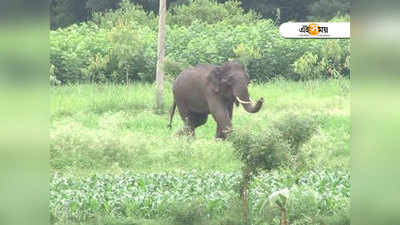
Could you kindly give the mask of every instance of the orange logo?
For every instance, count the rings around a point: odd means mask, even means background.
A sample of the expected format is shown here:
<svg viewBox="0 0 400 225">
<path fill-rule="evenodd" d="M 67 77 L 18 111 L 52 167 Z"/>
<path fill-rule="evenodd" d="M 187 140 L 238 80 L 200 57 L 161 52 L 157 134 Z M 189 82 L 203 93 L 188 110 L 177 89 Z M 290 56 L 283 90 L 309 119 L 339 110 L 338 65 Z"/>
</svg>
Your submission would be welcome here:
<svg viewBox="0 0 400 225">
<path fill-rule="evenodd" d="M 308 25 L 307 29 L 309 34 L 313 36 L 316 35 L 320 34 L 319 33 L 320 26 L 319 25 L 315 23 L 312 23 Z"/>
</svg>

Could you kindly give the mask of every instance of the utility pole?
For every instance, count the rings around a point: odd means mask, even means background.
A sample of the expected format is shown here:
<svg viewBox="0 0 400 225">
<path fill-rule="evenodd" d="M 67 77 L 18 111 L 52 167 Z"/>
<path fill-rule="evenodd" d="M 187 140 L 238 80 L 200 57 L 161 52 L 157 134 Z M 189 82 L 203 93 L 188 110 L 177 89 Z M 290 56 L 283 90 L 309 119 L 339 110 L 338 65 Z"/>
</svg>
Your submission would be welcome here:
<svg viewBox="0 0 400 225">
<path fill-rule="evenodd" d="M 163 66 L 165 51 L 165 34 L 166 6 L 166 0 L 160 0 L 159 5 L 159 14 L 158 35 L 158 55 L 156 75 L 156 88 L 157 86 L 156 95 L 156 104 L 157 110 L 161 111 L 163 103 L 162 104 L 163 89 L 164 75 Z"/>
</svg>

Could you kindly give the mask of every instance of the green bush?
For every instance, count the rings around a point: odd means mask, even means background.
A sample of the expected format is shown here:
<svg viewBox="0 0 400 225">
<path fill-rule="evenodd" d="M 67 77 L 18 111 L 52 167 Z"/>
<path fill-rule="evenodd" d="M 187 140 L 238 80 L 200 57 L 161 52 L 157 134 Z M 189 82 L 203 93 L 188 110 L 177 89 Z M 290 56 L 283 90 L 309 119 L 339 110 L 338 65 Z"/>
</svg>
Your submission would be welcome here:
<svg viewBox="0 0 400 225">
<path fill-rule="evenodd" d="M 325 47 L 320 50 L 318 54 L 314 54 L 310 52 L 305 53 L 304 55 L 294 62 L 293 67 L 294 72 L 298 74 L 301 80 L 309 80 L 323 78 L 338 78 L 350 75 L 350 46 L 346 44 L 346 40 L 345 42 L 336 40 L 328 40 Z"/>
<path fill-rule="evenodd" d="M 263 129 L 248 128 L 235 130 L 229 139 L 232 143 L 238 157 L 244 164 L 250 173 L 257 174 L 258 170 L 262 170 L 269 171 L 282 165 L 288 165 L 292 163 L 292 158 L 300 153 L 300 149 L 303 144 L 309 140 L 316 130 L 316 125 L 315 120 L 308 116 L 291 113 L 287 113 L 279 119 L 272 121 L 270 125 Z"/>
<path fill-rule="evenodd" d="M 239 3 L 230 1 L 221 4 L 206 0 L 200 0 L 173 8 L 168 15 L 166 42 L 166 55 L 168 60 L 165 64 L 168 76 L 173 79 L 182 70 L 189 66 L 204 63 L 221 64 L 231 59 L 238 59 L 245 64 L 251 80 L 258 82 L 264 82 L 281 77 L 297 80 L 318 79 L 319 77 L 336 78 L 349 75 L 350 51 L 350 40 L 301 40 L 285 39 L 280 36 L 279 30 L 272 20 L 259 19 L 254 13 L 246 13 L 239 7 Z M 103 13 L 96 13 L 91 21 L 50 32 L 50 63 L 55 66 L 53 76 L 62 83 L 109 82 L 126 82 L 126 76 L 131 80 L 151 82 L 155 80 L 157 49 L 157 17 L 153 14 L 147 14 L 142 8 L 123 0 L 119 9 Z"/>
<path fill-rule="evenodd" d="M 272 122 L 272 126 L 276 128 L 281 134 L 283 139 L 289 143 L 292 154 L 298 154 L 301 146 L 310 139 L 312 135 L 316 132 L 316 127 L 317 129 L 316 123 L 314 119 L 308 116 L 299 114 L 291 113 L 287 113 L 278 120 Z"/>
<path fill-rule="evenodd" d="M 77 25 L 51 32 L 50 39 L 50 59 L 55 68 L 54 76 L 63 83 L 107 82 L 120 82 L 125 81 L 125 77 L 128 72 L 129 79 L 134 80 L 152 81 L 155 74 L 156 56 L 156 32 L 145 26 L 139 26 L 132 30 L 132 24 L 121 24 L 111 29 L 106 29 L 102 28 L 91 22 L 77 26 Z"/>
<path fill-rule="evenodd" d="M 215 24 L 208 24 L 195 21 L 191 26 L 175 28 L 170 27 L 167 31 L 167 38 L 166 51 L 169 58 L 173 61 L 193 65 L 205 63 L 221 64 L 226 61 L 233 58 L 238 59 L 246 64 L 250 78 L 255 81 L 263 82 L 279 76 L 290 77 L 291 71 L 291 64 L 306 51 L 318 49 L 315 45 L 321 42 L 308 42 L 311 40 L 301 41 L 296 43 L 291 40 L 282 39 L 277 28 L 271 20 L 260 20 L 255 23 L 251 24 L 233 26 L 222 22 Z"/>
<path fill-rule="evenodd" d="M 307 52 L 301 57 L 293 64 L 294 70 L 298 75 L 299 73 L 299 78 L 302 80 L 308 80 L 317 79 L 322 77 L 322 69 L 320 65 L 318 63 L 318 55 L 316 55 L 310 52 Z"/>
<path fill-rule="evenodd" d="M 311 137 L 315 130 L 312 121 L 306 117 L 295 116 L 291 114 L 287 114 L 282 119 L 275 121 L 269 127 L 262 129 L 253 128 L 235 130 L 229 139 L 232 143 L 238 158 L 243 162 L 242 171 L 242 180 L 240 190 L 240 195 L 242 199 L 243 206 L 245 210 L 243 214 L 245 222 L 248 222 L 247 209 L 248 201 L 246 197 L 249 186 L 254 179 L 261 171 L 268 172 L 281 166 L 292 166 L 294 157 L 298 155 L 300 147 Z"/>
<path fill-rule="evenodd" d="M 50 32 L 50 63 L 55 66 L 54 73 L 57 79 L 64 83 L 85 81 L 86 80 L 81 70 L 89 65 L 89 58 L 96 56 L 98 54 L 105 55 L 107 51 L 111 48 L 111 46 L 107 39 L 106 32 L 93 24 L 87 24 L 86 23 L 79 25 L 73 25 L 64 29 L 58 29 L 60 30 Z"/>
<path fill-rule="evenodd" d="M 238 157 L 245 165 L 245 167 L 249 169 L 252 174 L 257 174 L 260 169 L 268 171 L 279 166 L 289 158 L 290 146 L 287 141 L 283 139 L 281 134 L 275 129 L 266 129 L 261 132 L 256 132 L 249 129 L 242 129 L 240 130 L 235 130 L 229 139 L 232 143 Z"/>
</svg>

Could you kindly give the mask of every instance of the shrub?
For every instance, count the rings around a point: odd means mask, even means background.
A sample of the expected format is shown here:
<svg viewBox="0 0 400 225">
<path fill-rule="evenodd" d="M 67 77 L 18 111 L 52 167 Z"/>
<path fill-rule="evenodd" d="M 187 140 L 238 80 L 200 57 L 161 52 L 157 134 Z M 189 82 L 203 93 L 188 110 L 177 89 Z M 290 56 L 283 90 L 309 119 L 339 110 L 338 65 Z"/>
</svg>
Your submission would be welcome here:
<svg viewBox="0 0 400 225">
<path fill-rule="evenodd" d="M 310 139 L 315 132 L 317 127 L 315 120 L 308 116 L 292 113 L 288 113 L 283 115 L 280 119 L 272 122 L 272 126 L 278 130 L 282 136 L 282 138 L 288 142 L 290 146 L 291 152 L 294 155 L 298 154 L 302 145 Z"/>
<path fill-rule="evenodd" d="M 281 77 L 290 79 L 294 79 L 298 78 L 294 74 L 292 64 L 306 52 L 311 52 L 313 53 L 318 52 L 323 44 L 320 40 L 303 40 L 283 39 L 280 35 L 278 30 L 271 22 L 272 27 L 266 29 L 264 28 L 260 30 L 261 39 L 258 44 L 261 51 L 261 57 L 251 59 L 249 62 L 248 70 L 255 81 L 264 82 Z"/>
<path fill-rule="evenodd" d="M 291 70 L 290 66 L 302 53 L 302 46 L 296 47 L 299 48 L 298 54 L 293 53 L 291 43 L 281 38 L 278 30 L 271 20 L 261 20 L 251 25 L 241 25 L 233 26 L 222 22 L 214 24 L 208 24 L 195 21 L 190 27 L 169 27 L 167 38 L 166 51 L 170 60 L 181 63 L 192 65 L 203 63 L 221 64 L 230 59 L 238 59 L 247 65 L 248 73 L 251 80 L 262 82 L 267 81 L 273 77 L 287 75 Z M 313 45 L 304 45 L 304 48 L 313 48 Z"/>
<path fill-rule="evenodd" d="M 302 80 L 308 80 L 317 79 L 322 77 L 322 71 L 323 71 L 321 67 L 318 63 L 318 55 L 316 55 L 310 52 L 308 52 L 305 54 L 297 60 L 296 61 L 293 65 L 294 71 L 295 73 L 299 74 L 299 78 Z"/>
<path fill-rule="evenodd" d="M 238 157 L 244 164 L 244 165 L 252 174 L 257 174 L 259 170 L 269 171 L 274 168 L 291 163 L 291 157 L 299 154 L 301 146 L 309 140 L 316 130 L 316 124 L 314 120 L 308 116 L 291 113 L 287 113 L 280 118 L 272 122 L 267 128 L 261 129 L 256 129 L 252 128 L 235 130 L 229 139 L 232 143 Z"/>
<path fill-rule="evenodd" d="M 51 32 L 50 39 L 51 50 L 50 57 L 51 62 L 55 67 L 54 76 L 63 83 L 108 82 L 120 82 L 124 81 L 127 73 L 131 80 L 137 80 L 152 81 L 155 75 L 156 55 L 156 32 L 145 26 L 142 26 L 132 29 L 132 24 L 126 24 L 122 23 L 111 29 L 107 29 L 101 28 L 92 22 L 76 26 L 77 25 Z"/>
<path fill-rule="evenodd" d="M 240 43 L 239 45 L 232 49 L 235 55 L 235 56 L 244 66 L 245 64 L 245 68 L 247 68 L 251 59 L 257 59 L 261 57 L 261 55 L 260 51 L 257 47 L 253 46 L 245 46 L 244 44 Z"/>
<path fill-rule="evenodd" d="M 282 136 L 277 130 L 268 128 L 260 132 L 255 132 L 249 129 L 235 130 L 229 138 L 232 143 L 238 157 L 244 164 L 245 167 L 249 169 L 252 174 L 257 174 L 260 169 L 268 171 L 281 165 L 289 156 L 290 146 L 287 141 L 282 138 Z"/>
<path fill-rule="evenodd" d="M 334 78 L 338 78 L 342 76 L 349 76 L 350 72 L 350 45 L 344 45 L 343 40 L 329 40 L 327 44 L 326 43 L 326 48 L 321 49 L 321 61 L 320 63 L 327 77 Z"/>
<path fill-rule="evenodd" d="M 261 171 L 266 171 L 268 172 L 281 166 L 282 165 L 290 165 L 293 163 L 292 156 L 296 156 L 299 152 L 300 147 L 310 138 L 314 131 L 314 127 L 308 118 L 304 119 L 300 117 L 289 114 L 279 121 L 272 122 L 272 126 L 260 130 L 252 129 L 237 130 L 228 138 L 232 143 L 238 158 L 243 162 L 242 171 L 242 179 L 240 191 L 240 195 L 242 199 L 243 209 L 243 217 L 245 222 L 248 222 L 247 211 L 248 206 L 247 193 L 250 183 L 257 174 Z M 287 220 L 286 215 L 282 219 Z M 285 208 L 284 203 L 281 207 Z M 297 126 L 301 126 L 298 130 Z"/>
<path fill-rule="evenodd" d="M 346 44 L 346 40 L 345 42 L 336 40 L 328 40 L 325 47 L 320 50 L 318 54 L 314 54 L 310 52 L 305 53 L 304 55 L 294 62 L 293 67 L 294 72 L 298 74 L 301 80 L 309 80 L 323 78 L 339 78 L 345 76 L 349 76 L 350 72 L 350 46 Z"/>
<path fill-rule="evenodd" d="M 156 61 L 156 33 L 147 27 L 140 27 L 134 30 L 127 26 L 122 25 L 118 28 L 112 29 L 109 34 L 113 46 L 109 52 L 110 58 L 115 61 L 111 63 L 111 67 L 108 73 L 110 74 L 115 73 L 119 75 L 115 81 L 120 82 L 124 81 L 127 75 L 132 80 L 152 81 L 155 77 Z"/>
<path fill-rule="evenodd" d="M 55 66 L 54 73 L 57 79 L 64 83 L 84 81 L 85 79 L 81 69 L 87 67 L 89 62 L 89 58 L 99 54 L 104 55 L 109 50 L 111 46 L 108 42 L 106 33 L 93 24 L 87 24 L 85 23 L 80 25 L 73 25 L 64 29 L 58 29 L 60 30 L 50 32 L 50 62 Z"/>
</svg>

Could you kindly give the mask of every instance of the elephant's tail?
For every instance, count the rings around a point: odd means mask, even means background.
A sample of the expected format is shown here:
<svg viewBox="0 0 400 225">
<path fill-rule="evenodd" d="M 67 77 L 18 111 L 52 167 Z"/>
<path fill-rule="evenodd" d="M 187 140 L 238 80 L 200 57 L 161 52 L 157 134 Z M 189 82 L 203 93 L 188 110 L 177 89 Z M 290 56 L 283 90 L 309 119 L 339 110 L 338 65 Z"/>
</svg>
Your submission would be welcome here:
<svg viewBox="0 0 400 225">
<path fill-rule="evenodd" d="M 168 125 L 167 126 L 170 130 L 172 127 L 172 122 L 176 107 L 176 104 L 175 99 L 173 103 L 173 104 L 170 110 L 170 120 Z"/>
</svg>

